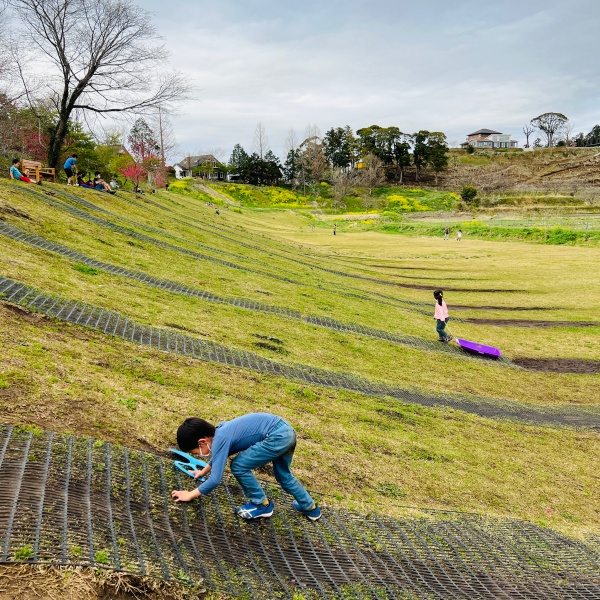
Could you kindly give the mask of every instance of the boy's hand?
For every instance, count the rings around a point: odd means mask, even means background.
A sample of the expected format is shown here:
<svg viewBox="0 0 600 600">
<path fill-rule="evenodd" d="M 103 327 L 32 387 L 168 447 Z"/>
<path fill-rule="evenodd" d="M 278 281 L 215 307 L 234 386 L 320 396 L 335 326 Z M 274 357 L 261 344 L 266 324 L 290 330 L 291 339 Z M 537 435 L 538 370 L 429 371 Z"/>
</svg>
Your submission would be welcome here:
<svg viewBox="0 0 600 600">
<path fill-rule="evenodd" d="M 200 497 L 200 492 L 196 489 L 191 491 L 179 490 L 172 490 L 172 497 L 175 502 L 188 502 L 196 498 Z"/>
<path fill-rule="evenodd" d="M 199 470 L 190 470 L 189 473 L 193 475 L 195 479 L 198 479 L 207 475 L 211 470 L 211 465 L 206 465 L 203 469 Z"/>
</svg>

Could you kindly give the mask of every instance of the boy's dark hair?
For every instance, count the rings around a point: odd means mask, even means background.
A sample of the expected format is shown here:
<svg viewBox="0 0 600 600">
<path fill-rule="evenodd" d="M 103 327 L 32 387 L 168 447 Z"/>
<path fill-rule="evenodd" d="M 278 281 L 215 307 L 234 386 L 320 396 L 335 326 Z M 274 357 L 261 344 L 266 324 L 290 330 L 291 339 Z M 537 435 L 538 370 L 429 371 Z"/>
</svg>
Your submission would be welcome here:
<svg viewBox="0 0 600 600">
<path fill-rule="evenodd" d="M 214 437 L 216 428 L 215 426 L 201 418 L 195 418 L 187 418 L 179 427 L 177 431 L 177 442 L 180 449 L 185 452 L 188 452 L 197 446 L 199 438 L 210 437 Z"/>
<path fill-rule="evenodd" d="M 440 306 L 442 305 L 443 293 L 443 291 L 441 290 L 437 290 L 433 292 L 434 299 L 435 298 Z"/>
<path fill-rule="evenodd" d="M 12 165 L 18 164 L 19 163 L 19 159 L 17 158 L 16 158 L 12 160 Z"/>
<path fill-rule="evenodd" d="M 73 158 L 78 158 L 78 154 L 74 153 L 72 155 Z"/>
</svg>

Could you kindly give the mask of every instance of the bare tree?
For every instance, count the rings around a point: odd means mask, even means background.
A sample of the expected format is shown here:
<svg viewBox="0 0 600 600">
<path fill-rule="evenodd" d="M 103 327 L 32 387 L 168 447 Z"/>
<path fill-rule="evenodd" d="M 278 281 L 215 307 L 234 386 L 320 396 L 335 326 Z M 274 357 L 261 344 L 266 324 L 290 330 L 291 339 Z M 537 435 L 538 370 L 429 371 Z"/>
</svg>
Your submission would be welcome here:
<svg viewBox="0 0 600 600">
<path fill-rule="evenodd" d="M 181 75 L 159 71 L 167 57 L 164 47 L 155 43 L 158 36 L 148 12 L 136 6 L 129 0 L 7 0 L 15 11 L 21 24 L 24 47 L 16 52 L 15 60 L 31 106 L 35 104 L 29 76 L 30 68 L 37 72 L 44 66 L 46 89 L 50 89 L 50 95 L 57 118 L 50 132 L 48 159 L 50 166 L 57 167 L 60 160 L 62 147 L 68 132 L 69 121 L 74 113 L 103 115 L 128 111 L 139 113 L 156 110 L 159 105 L 164 109 L 187 94 L 188 87 Z"/>
<path fill-rule="evenodd" d="M 262 123 L 263 122 L 259 122 L 256 127 L 253 142 L 252 149 L 260 158 L 262 160 L 264 159 L 264 155 L 268 152 L 269 148 L 269 141 L 266 133 L 266 129 Z"/>
<path fill-rule="evenodd" d="M 295 151 L 298 146 L 298 142 L 295 130 L 291 127 L 286 137 L 284 144 L 284 152 L 286 157 L 290 151 Z"/>
<path fill-rule="evenodd" d="M 157 115 L 152 118 L 151 123 L 152 127 L 158 134 L 160 149 L 160 178 L 161 183 L 166 184 L 167 178 L 167 161 L 172 159 L 178 147 L 173 128 L 169 118 L 168 114 L 164 114 L 163 108 L 159 106 Z"/>
<path fill-rule="evenodd" d="M 362 159 L 363 166 L 359 171 L 359 181 L 368 191 L 369 197 L 372 197 L 372 193 L 374 189 L 382 184 L 385 180 L 385 174 L 383 162 L 376 156 L 372 154 L 369 154 Z"/>
<path fill-rule="evenodd" d="M 306 184 L 310 187 L 314 196 L 318 196 L 318 186 L 324 177 L 329 166 L 326 159 L 323 146 L 318 137 L 314 136 L 304 140 L 299 147 L 300 154 L 299 156 L 300 176 L 304 189 L 303 193 L 306 195 Z"/>
<path fill-rule="evenodd" d="M 541 131 L 545 135 L 547 142 L 547 147 L 552 147 L 555 137 L 563 128 L 567 124 L 568 118 L 564 114 L 560 113 L 548 112 L 550 113 L 545 113 L 531 120 L 531 125 Z"/>
<path fill-rule="evenodd" d="M 305 140 L 315 138 L 320 138 L 320 131 L 319 127 L 315 124 L 308 124 L 305 129 Z"/>
<path fill-rule="evenodd" d="M 525 148 L 529 148 L 530 147 L 529 143 L 529 139 L 531 135 L 535 130 L 535 128 L 530 124 L 532 123 L 528 123 L 523 126 L 523 127 L 522 131 L 526 137 L 526 141 Z"/>
<path fill-rule="evenodd" d="M 340 168 L 335 168 L 332 172 L 332 180 L 334 188 L 334 198 L 333 205 L 336 210 L 345 208 L 344 200 L 350 193 L 354 187 L 355 179 L 354 173 L 355 172 Z"/>
</svg>

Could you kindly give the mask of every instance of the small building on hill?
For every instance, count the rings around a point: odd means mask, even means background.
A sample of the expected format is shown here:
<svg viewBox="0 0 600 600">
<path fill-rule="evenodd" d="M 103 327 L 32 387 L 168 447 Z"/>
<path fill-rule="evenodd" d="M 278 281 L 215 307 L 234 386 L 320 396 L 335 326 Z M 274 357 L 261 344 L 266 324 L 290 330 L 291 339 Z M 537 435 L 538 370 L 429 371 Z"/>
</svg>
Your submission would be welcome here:
<svg viewBox="0 0 600 600">
<path fill-rule="evenodd" d="M 506 134 L 488 129 L 481 129 L 467 135 L 467 140 L 461 144 L 462 149 L 471 146 L 478 149 L 516 148 L 519 143 L 515 140 L 511 140 L 510 134 Z"/>
<path fill-rule="evenodd" d="M 173 166 L 176 178 L 181 179 L 187 177 L 198 177 L 209 180 L 218 181 L 226 180 L 227 168 L 211 154 L 206 155 L 192 156 L 187 156 Z"/>
</svg>

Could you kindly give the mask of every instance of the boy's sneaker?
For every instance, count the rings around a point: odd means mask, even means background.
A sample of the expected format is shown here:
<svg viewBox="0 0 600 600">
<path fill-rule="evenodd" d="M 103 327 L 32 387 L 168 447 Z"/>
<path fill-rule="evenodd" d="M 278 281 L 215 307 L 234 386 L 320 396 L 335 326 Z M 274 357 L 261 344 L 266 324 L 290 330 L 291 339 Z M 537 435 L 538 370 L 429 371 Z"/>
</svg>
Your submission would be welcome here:
<svg viewBox="0 0 600 600">
<path fill-rule="evenodd" d="M 454 336 L 449 335 L 446 339 L 445 341 L 448 343 L 455 338 L 452 337 Z"/>
<path fill-rule="evenodd" d="M 272 516 L 274 508 L 274 503 L 271 501 L 266 505 L 261 504 L 257 505 L 251 502 L 250 502 L 236 509 L 236 513 L 241 517 L 247 520 L 251 520 L 260 518 L 264 518 Z"/>
<path fill-rule="evenodd" d="M 319 507 L 315 505 L 315 507 L 311 510 L 306 510 L 302 509 L 299 503 L 295 499 L 292 503 L 293 508 L 298 512 L 304 515 L 312 521 L 316 521 L 320 519 L 322 515 L 321 511 Z"/>
</svg>

